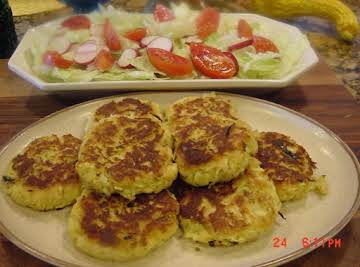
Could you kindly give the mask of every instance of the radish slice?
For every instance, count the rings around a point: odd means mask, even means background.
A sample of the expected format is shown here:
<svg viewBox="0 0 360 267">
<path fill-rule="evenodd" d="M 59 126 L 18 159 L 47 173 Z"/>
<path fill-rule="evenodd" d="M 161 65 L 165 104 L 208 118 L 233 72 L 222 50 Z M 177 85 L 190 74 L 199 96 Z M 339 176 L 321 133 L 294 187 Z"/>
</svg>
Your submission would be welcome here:
<svg viewBox="0 0 360 267">
<path fill-rule="evenodd" d="M 248 40 L 238 43 L 235 44 L 228 47 L 228 51 L 231 52 L 235 50 L 241 49 L 252 45 L 253 43 L 253 39 L 248 39 Z"/>
<path fill-rule="evenodd" d="M 81 45 L 77 50 L 74 57 L 74 61 L 79 64 L 88 64 L 94 60 L 98 52 L 97 46 L 95 41 L 91 40 L 90 40 Z"/>
<path fill-rule="evenodd" d="M 140 42 L 140 46 L 143 48 L 147 47 L 151 42 L 160 37 L 158 36 L 146 36 L 148 37 L 144 37 Z"/>
<path fill-rule="evenodd" d="M 119 66 L 123 68 L 127 68 L 132 67 L 131 62 L 132 60 L 138 56 L 138 54 L 136 50 L 131 48 L 124 50 L 117 63 Z"/>
<path fill-rule="evenodd" d="M 76 52 L 80 45 L 76 43 L 72 43 L 69 48 L 67 52 L 61 55 L 66 59 L 69 60 L 74 61 L 74 57 Z"/>
<path fill-rule="evenodd" d="M 66 53 L 69 49 L 71 45 L 71 42 L 63 36 L 61 35 L 57 36 L 56 36 L 50 40 L 49 47 L 48 49 L 52 51 L 55 51 L 61 54 L 62 54 Z"/>
<path fill-rule="evenodd" d="M 164 37 L 158 37 L 150 43 L 147 47 L 150 48 L 157 48 L 165 50 L 170 52 L 172 49 L 173 45 L 171 39 Z"/>
<path fill-rule="evenodd" d="M 202 40 L 196 35 L 192 35 L 192 36 L 185 37 L 184 40 L 186 44 L 195 43 L 201 43 L 204 41 Z"/>
</svg>

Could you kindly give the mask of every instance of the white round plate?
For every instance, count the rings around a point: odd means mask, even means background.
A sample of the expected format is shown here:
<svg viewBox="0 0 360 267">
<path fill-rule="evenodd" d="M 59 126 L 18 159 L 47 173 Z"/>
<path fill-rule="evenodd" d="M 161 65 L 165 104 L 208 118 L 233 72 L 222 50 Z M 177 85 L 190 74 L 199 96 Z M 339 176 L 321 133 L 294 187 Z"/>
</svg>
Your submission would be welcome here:
<svg viewBox="0 0 360 267">
<path fill-rule="evenodd" d="M 181 233 L 151 254 L 139 260 L 119 263 L 99 261 L 81 253 L 74 248 L 67 234 L 67 217 L 71 208 L 49 212 L 37 212 L 19 206 L 12 202 L 4 193 L 0 193 L 0 229 L 5 236 L 19 247 L 33 255 L 58 266 L 92 266 L 150 267 L 169 266 L 205 267 L 218 266 L 226 267 L 257 266 L 272 266 L 287 262 L 303 255 L 314 249 L 315 245 L 304 249 L 303 240 L 325 239 L 330 238 L 340 231 L 349 221 L 359 206 L 360 201 L 359 188 L 360 170 L 358 161 L 347 145 L 329 130 L 312 120 L 300 114 L 275 104 L 254 98 L 228 94 L 220 94 L 231 99 L 238 112 L 239 117 L 260 131 L 277 131 L 288 135 L 304 146 L 318 166 L 317 174 L 326 174 L 329 185 L 329 193 L 324 199 L 311 192 L 305 200 L 285 204 L 281 210 L 287 220 L 279 218 L 272 231 L 258 240 L 244 245 L 227 248 L 214 248 L 201 246 L 181 237 Z M 91 101 L 59 111 L 33 124 L 12 139 L 0 152 L 0 174 L 5 174 L 8 162 L 36 137 L 52 134 L 61 134 L 70 133 L 80 138 L 83 136 L 88 116 L 99 106 L 115 97 Z M 180 98 L 191 95 L 200 95 L 203 93 L 178 93 L 160 93 L 132 94 L 131 96 L 152 100 L 165 107 Z M 277 239 L 283 241 L 276 244 Z"/>
</svg>

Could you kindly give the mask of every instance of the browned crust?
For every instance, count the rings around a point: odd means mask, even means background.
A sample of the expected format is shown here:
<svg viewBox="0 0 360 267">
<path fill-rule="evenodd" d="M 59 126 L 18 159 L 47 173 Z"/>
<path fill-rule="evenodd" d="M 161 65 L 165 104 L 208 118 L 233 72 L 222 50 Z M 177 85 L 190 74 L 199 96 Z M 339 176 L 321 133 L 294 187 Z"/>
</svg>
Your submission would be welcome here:
<svg viewBox="0 0 360 267">
<path fill-rule="evenodd" d="M 177 103 L 173 105 L 174 112 L 172 120 L 179 120 L 185 117 L 199 115 L 217 115 L 225 118 L 232 119 L 237 119 L 232 113 L 232 107 L 230 101 L 224 99 L 220 97 L 212 96 L 208 96 L 204 97 L 200 97 L 190 100 L 182 102 Z"/>
<path fill-rule="evenodd" d="M 126 153 L 125 158 L 118 161 L 108 169 L 109 173 L 118 181 L 125 178 L 134 179 L 138 174 L 143 173 L 147 173 L 152 172 L 152 173 L 160 175 L 160 171 L 162 167 L 163 163 L 165 159 L 155 148 L 153 143 L 138 147 L 135 147 L 133 151 Z"/>
<path fill-rule="evenodd" d="M 75 163 L 76 163 L 81 142 L 82 141 L 69 134 L 63 136 L 61 140 L 58 136 L 54 135 L 47 137 L 37 138 L 28 145 L 23 153 L 15 157 L 12 162 L 12 169 L 17 173 L 17 179 L 21 179 L 24 184 L 28 186 L 44 189 L 57 184 L 74 184 L 79 183 L 79 178 L 75 170 Z M 45 160 L 41 156 L 49 152 L 53 153 L 53 156 Z"/>
<path fill-rule="evenodd" d="M 238 150 L 245 150 L 246 146 L 245 141 L 248 137 L 248 130 L 237 123 L 237 118 L 233 116 L 230 102 L 218 97 L 207 96 L 209 97 L 202 97 L 187 101 L 177 103 L 173 105 L 171 117 L 169 118 L 170 122 L 176 142 L 176 156 L 182 158 L 185 165 L 194 166 L 207 163 L 216 158 L 221 156 L 227 152 Z"/>
<path fill-rule="evenodd" d="M 258 152 L 256 156 L 261 163 L 261 167 L 265 170 L 269 177 L 276 183 L 296 183 L 310 180 L 316 167 L 315 161 L 314 163 L 306 151 L 301 145 L 296 144 L 294 140 L 287 136 L 276 132 L 262 132 L 258 141 Z M 291 147 L 296 147 L 296 152 L 291 152 Z"/>
<path fill-rule="evenodd" d="M 227 121 L 224 123 L 220 123 L 217 120 L 210 117 L 202 116 L 194 116 L 192 119 L 193 123 L 187 125 L 181 128 L 176 134 L 177 140 L 178 140 L 176 150 L 177 155 L 183 158 L 186 165 L 199 165 L 207 163 L 214 159 L 223 155 L 227 152 L 238 150 L 244 151 L 246 147 L 245 141 L 248 136 L 247 129 L 238 126 L 232 121 Z M 200 137 L 193 138 L 193 132 L 201 130 L 204 134 Z"/>
<path fill-rule="evenodd" d="M 155 116 L 154 111 L 151 105 L 134 98 L 126 98 L 117 102 L 113 101 L 109 103 L 103 105 L 96 110 L 94 118 L 95 121 L 99 121 L 104 118 L 110 117 L 112 115 L 121 115 L 126 116 L 131 114 L 135 117 L 141 117 L 146 115 L 150 115 L 150 114 Z"/>
<path fill-rule="evenodd" d="M 247 225 L 245 221 L 236 217 L 230 212 L 227 211 L 227 206 L 220 202 L 229 195 L 234 193 L 236 189 L 234 186 L 234 181 L 217 184 L 210 187 L 192 187 L 182 182 L 177 182 L 177 195 L 180 205 L 180 216 L 184 219 L 189 219 L 204 225 L 209 225 L 217 232 L 221 232 L 223 233 L 230 232 L 237 228 L 241 228 Z M 239 196 L 233 200 L 232 205 L 236 205 L 245 212 L 244 199 L 245 201 L 246 194 L 243 196 Z M 200 207 L 203 200 L 208 201 L 214 211 L 207 216 L 205 215 L 206 211 Z"/>
<path fill-rule="evenodd" d="M 97 168 L 104 168 L 115 180 L 119 181 L 125 178 L 130 179 L 134 179 L 140 173 L 144 173 L 151 172 L 155 174 L 159 174 L 164 163 L 167 160 L 157 147 L 164 133 L 159 120 L 147 118 L 138 118 L 134 119 L 126 117 L 118 117 L 99 122 L 92 131 L 81 152 L 81 157 L 79 162 L 93 162 Z M 131 151 L 126 152 L 123 158 L 119 158 L 118 155 L 131 146 Z"/>
<path fill-rule="evenodd" d="M 126 199 L 119 195 L 112 195 L 108 197 L 101 194 L 92 192 L 81 198 L 80 204 L 84 214 L 81 221 L 81 226 L 88 238 L 95 240 L 106 246 L 117 246 L 124 242 L 129 243 L 134 246 L 137 245 L 146 245 L 152 234 L 157 231 L 163 232 L 173 225 L 179 210 L 179 204 L 166 189 L 158 194 L 146 194 L 138 195 L 136 199 L 132 201 Z"/>
</svg>

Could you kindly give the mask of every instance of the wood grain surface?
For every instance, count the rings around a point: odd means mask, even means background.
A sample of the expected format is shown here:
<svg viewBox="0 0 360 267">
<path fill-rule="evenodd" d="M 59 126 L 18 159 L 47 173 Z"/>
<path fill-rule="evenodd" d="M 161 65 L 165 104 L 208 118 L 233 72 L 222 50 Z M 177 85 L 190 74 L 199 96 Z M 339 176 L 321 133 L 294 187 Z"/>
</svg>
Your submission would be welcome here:
<svg viewBox="0 0 360 267">
<path fill-rule="evenodd" d="M 360 105 L 351 97 L 347 91 L 336 79 L 333 73 L 325 64 L 321 63 L 305 76 L 295 85 L 279 92 L 268 95 L 261 98 L 286 106 L 302 113 L 316 120 L 330 129 L 346 142 L 354 152 L 358 159 L 360 158 Z M 4 144 L 14 135 L 25 127 L 51 113 L 84 100 L 66 98 L 54 95 L 49 95 L 40 92 L 7 70 L 6 61 L 0 61 L 0 145 Z M 284 266 L 328 267 L 339 266 L 360 266 L 360 212 L 358 211 L 349 224 L 335 237 L 341 240 L 341 248 L 335 248 L 321 247 L 307 255 Z M 19 249 L 10 242 L 0 235 L 0 267 L 45 267 L 52 266 L 35 258 Z M 6 216 L 6 214 L 1 214 L 0 216 Z"/>
</svg>

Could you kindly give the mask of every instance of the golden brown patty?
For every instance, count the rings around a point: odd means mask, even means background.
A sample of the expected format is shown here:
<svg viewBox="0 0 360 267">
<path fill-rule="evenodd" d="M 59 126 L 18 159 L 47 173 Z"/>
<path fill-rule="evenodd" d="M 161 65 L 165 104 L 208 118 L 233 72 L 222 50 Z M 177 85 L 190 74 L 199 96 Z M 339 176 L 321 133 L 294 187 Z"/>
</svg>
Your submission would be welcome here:
<svg viewBox="0 0 360 267">
<path fill-rule="evenodd" d="M 326 193 L 326 189 L 320 190 L 319 186 L 314 184 L 315 180 L 313 176 L 316 165 L 312 160 L 306 150 L 289 137 L 280 133 L 272 132 L 261 132 L 258 138 L 258 152 L 256 156 L 261 162 L 261 165 L 265 170 L 267 174 L 274 182 L 281 201 L 303 198 L 309 190 L 315 189 L 320 192 Z M 324 187 L 323 177 L 319 180 Z"/>
<path fill-rule="evenodd" d="M 185 181 L 195 186 L 201 186 L 230 180 L 236 177 L 246 168 L 250 156 L 256 152 L 257 146 L 256 141 L 251 131 L 247 125 L 234 117 L 231 105 L 228 100 L 212 95 L 201 97 L 189 97 L 178 101 L 170 107 L 167 115 L 171 131 L 175 140 L 175 154 L 180 174 Z"/>
<path fill-rule="evenodd" d="M 171 147 L 171 138 L 168 132 L 160 120 L 155 117 L 137 118 L 131 118 L 117 115 L 103 119 L 94 125 L 86 135 L 82 146 L 80 150 L 79 161 L 76 168 L 84 185 L 96 191 L 108 194 L 116 192 L 130 199 L 134 198 L 136 194 L 158 192 L 170 186 L 177 176 L 177 168 L 174 162 Z"/>
<path fill-rule="evenodd" d="M 209 245 L 221 245 L 228 246 L 237 243 L 241 243 L 255 239 L 260 235 L 271 228 L 274 222 L 280 207 L 280 202 L 273 184 L 259 166 L 259 162 L 255 159 L 251 159 L 249 168 L 241 176 L 227 183 L 221 183 L 208 187 L 193 187 L 183 184 L 177 184 L 176 190 L 178 199 L 180 204 L 180 223 L 186 237 L 202 243 L 209 243 Z"/>
<path fill-rule="evenodd" d="M 122 260 L 140 257 L 145 255 L 163 243 L 176 233 L 178 228 L 177 215 L 179 211 L 179 206 L 174 196 L 166 190 L 156 194 L 146 194 L 138 195 L 135 200 L 131 201 L 126 199 L 119 195 L 106 196 L 102 194 L 93 192 L 86 192 L 82 195 L 74 206 L 69 219 L 69 230 L 77 248 L 92 256 L 103 259 L 112 260 Z"/>
<path fill-rule="evenodd" d="M 187 124 L 189 117 L 203 116 L 207 117 L 208 116 L 221 117 L 227 119 L 233 120 L 237 120 L 235 113 L 230 101 L 224 98 L 217 96 L 214 93 L 209 95 L 205 95 L 202 97 L 188 97 L 180 100 L 175 103 L 172 107 L 171 116 L 171 120 L 175 122 L 178 127 L 181 127 L 181 124 L 176 122 L 182 121 Z"/>
<path fill-rule="evenodd" d="M 144 117 L 152 115 L 161 119 L 162 117 L 159 106 L 149 101 L 136 99 L 137 98 L 124 98 L 116 102 L 113 101 L 103 105 L 97 109 L 94 115 L 94 121 L 98 122 L 102 119 L 109 117 L 113 115 L 120 115 L 129 117 L 133 118 Z"/>
<path fill-rule="evenodd" d="M 24 152 L 15 157 L 10 163 L 8 175 L 4 177 L 5 186 L 10 196 L 19 204 L 36 209 L 45 210 L 59 208 L 70 204 L 75 201 L 80 192 L 80 183 L 79 178 L 75 170 L 75 164 L 77 160 L 81 140 L 70 135 L 66 135 L 59 137 L 55 135 L 38 138 L 33 141 L 25 148 Z"/>
</svg>

